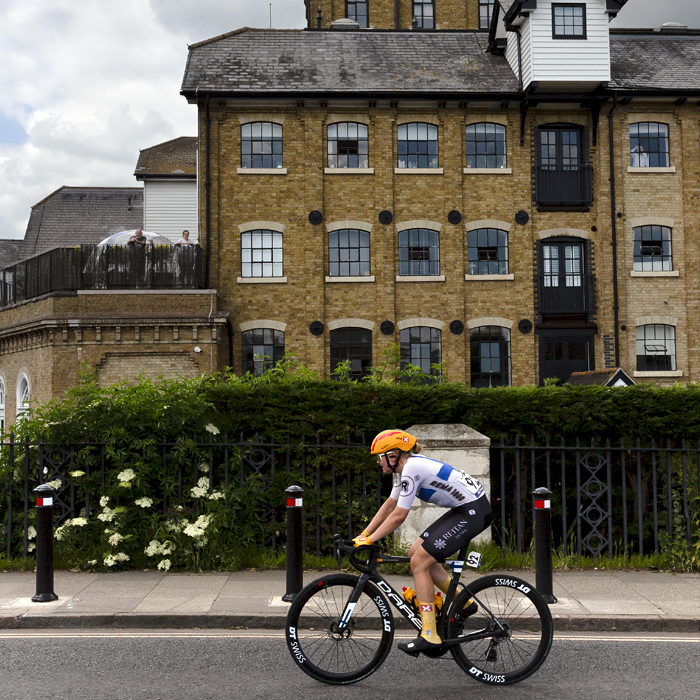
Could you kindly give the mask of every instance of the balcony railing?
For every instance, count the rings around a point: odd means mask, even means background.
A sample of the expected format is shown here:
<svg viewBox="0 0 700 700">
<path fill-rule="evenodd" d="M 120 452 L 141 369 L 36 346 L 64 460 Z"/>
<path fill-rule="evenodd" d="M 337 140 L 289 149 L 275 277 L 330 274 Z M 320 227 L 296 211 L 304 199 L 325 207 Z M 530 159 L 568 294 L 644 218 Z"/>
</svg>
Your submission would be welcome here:
<svg viewBox="0 0 700 700">
<path fill-rule="evenodd" d="M 554 277 L 547 275 L 539 275 L 538 309 L 540 313 L 595 313 L 595 275 L 591 274 L 582 275 L 571 275 L 567 277 Z"/>
<path fill-rule="evenodd" d="M 201 248 L 193 246 L 111 246 L 84 245 L 70 248 L 58 248 L 0 270 L 0 307 L 53 292 L 93 289 L 194 289 L 203 287 Z"/>
<path fill-rule="evenodd" d="M 539 164 L 536 168 L 536 201 L 539 205 L 550 206 L 587 206 L 593 201 L 592 174 L 592 165 L 555 166 L 551 165 L 545 166 Z"/>
</svg>

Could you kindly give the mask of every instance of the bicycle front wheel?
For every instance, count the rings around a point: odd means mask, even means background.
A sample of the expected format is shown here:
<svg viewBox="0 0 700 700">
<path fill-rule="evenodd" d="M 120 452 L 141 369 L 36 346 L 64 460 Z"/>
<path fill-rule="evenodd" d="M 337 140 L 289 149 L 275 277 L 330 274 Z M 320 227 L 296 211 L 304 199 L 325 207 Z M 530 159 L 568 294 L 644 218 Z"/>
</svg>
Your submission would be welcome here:
<svg viewBox="0 0 700 700">
<path fill-rule="evenodd" d="M 341 629 L 340 622 L 347 609 L 347 603 L 360 577 L 347 574 L 333 574 L 313 581 L 301 591 L 292 603 L 287 617 L 286 634 L 287 644 L 293 658 L 303 671 L 317 680 L 331 684 L 347 684 L 359 681 L 373 673 L 384 661 L 391 647 L 393 636 L 393 618 L 386 598 L 372 583 L 367 582 L 354 608 L 346 626 Z"/>
<path fill-rule="evenodd" d="M 553 635 L 553 622 L 548 606 L 533 586 L 514 576 L 493 576 L 480 578 L 460 592 L 452 605 L 447 622 L 449 639 L 478 631 L 489 632 L 488 636 L 465 642 L 450 649 L 455 660 L 464 671 L 478 681 L 489 684 L 513 684 L 526 678 L 535 672 L 545 660 L 549 652 Z M 477 611 L 465 619 L 462 613 L 465 604 L 473 594 L 478 603 Z"/>
</svg>

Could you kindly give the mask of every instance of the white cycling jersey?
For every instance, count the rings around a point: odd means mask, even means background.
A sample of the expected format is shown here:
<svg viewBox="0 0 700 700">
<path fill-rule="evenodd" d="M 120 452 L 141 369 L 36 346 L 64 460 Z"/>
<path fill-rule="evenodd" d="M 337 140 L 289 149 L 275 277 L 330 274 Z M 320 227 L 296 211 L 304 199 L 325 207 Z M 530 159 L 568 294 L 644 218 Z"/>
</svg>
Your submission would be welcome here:
<svg viewBox="0 0 700 700">
<path fill-rule="evenodd" d="M 423 501 L 447 508 L 456 508 L 476 500 L 484 494 L 484 489 L 480 482 L 467 474 L 447 464 L 419 455 L 412 455 L 405 463 L 401 474 L 397 476 L 390 496 L 397 500 L 399 507 L 409 509 L 416 496 Z"/>
</svg>

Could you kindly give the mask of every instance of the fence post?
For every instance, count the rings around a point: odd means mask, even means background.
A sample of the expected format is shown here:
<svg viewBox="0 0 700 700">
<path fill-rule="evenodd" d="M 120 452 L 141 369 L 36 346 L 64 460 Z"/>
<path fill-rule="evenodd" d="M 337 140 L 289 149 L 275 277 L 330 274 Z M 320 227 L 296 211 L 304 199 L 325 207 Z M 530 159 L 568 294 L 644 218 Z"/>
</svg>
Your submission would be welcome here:
<svg viewBox="0 0 700 700">
<path fill-rule="evenodd" d="M 551 533 L 551 491 L 543 486 L 533 491 L 535 520 L 535 553 L 536 575 L 536 589 L 548 604 L 557 603 L 557 599 L 553 594 L 552 538 Z"/>
<path fill-rule="evenodd" d="M 302 540 L 303 488 L 293 485 L 284 490 L 287 495 L 287 527 L 286 570 L 286 593 L 281 599 L 286 602 L 292 602 L 296 596 L 303 588 L 303 563 Z"/>
<path fill-rule="evenodd" d="M 36 517 L 36 593 L 32 598 L 32 602 L 49 602 L 59 599 L 53 590 L 54 580 L 53 555 L 53 499 L 54 489 L 47 484 L 42 484 L 33 490 L 37 494 Z"/>
</svg>

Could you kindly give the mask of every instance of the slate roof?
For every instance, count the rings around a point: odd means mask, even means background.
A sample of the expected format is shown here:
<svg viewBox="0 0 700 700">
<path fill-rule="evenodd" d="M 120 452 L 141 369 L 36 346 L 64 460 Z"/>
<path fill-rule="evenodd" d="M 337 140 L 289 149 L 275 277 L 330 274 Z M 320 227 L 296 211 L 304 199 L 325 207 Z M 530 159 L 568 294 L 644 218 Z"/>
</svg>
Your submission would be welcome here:
<svg viewBox="0 0 700 700">
<path fill-rule="evenodd" d="M 420 93 L 517 93 L 518 83 L 505 59 L 485 52 L 489 38 L 484 32 L 337 31 L 268 30 L 244 29 L 191 46 L 182 86 L 182 93 L 191 98 L 196 98 L 196 90 L 223 93 L 248 93 L 273 92 L 281 96 L 312 92 L 331 94 L 361 93 L 366 95 Z"/>
<path fill-rule="evenodd" d="M 11 265 L 19 259 L 20 252 L 23 242 L 22 240 L 12 239 L 2 239 L 0 242 L 0 270 Z"/>
<path fill-rule="evenodd" d="M 611 64 L 612 78 L 609 88 L 616 89 L 649 91 L 654 89 L 671 91 L 700 90 L 700 36 L 696 34 L 625 34 L 620 31 L 611 34 Z"/>
<path fill-rule="evenodd" d="M 145 149 L 140 150 L 139 157 L 134 174 L 137 180 L 143 180 L 152 177 L 183 178 L 188 179 L 196 178 L 197 150 L 198 137 L 187 137 L 183 136 Z"/>
<path fill-rule="evenodd" d="M 19 247 L 17 259 L 9 262 L 5 266 L 55 248 L 66 247 L 83 244 L 96 244 L 111 234 L 143 226 L 143 188 L 71 187 L 63 186 L 32 207 L 25 237 Z"/>
<path fill-rule="evenodd" d="M 222 95 L 259 96 L 264 93 L 282 96 L 361 94 L 367 96 L 455 95 L 517 96 L 517 80 L 504 57 L 487 53 L 488 36 L 484 32 L 472 31 L 459 32 L 258 30 L 245 28 L 191 46 L 182 86 L 182 95 L 196 100 L 196 90 Z M 682 91 L 700 91 L 700 34 L 631 33 L 611 30 L 612 89 L 651 92 L 657 90 Z"/>
</svg>

